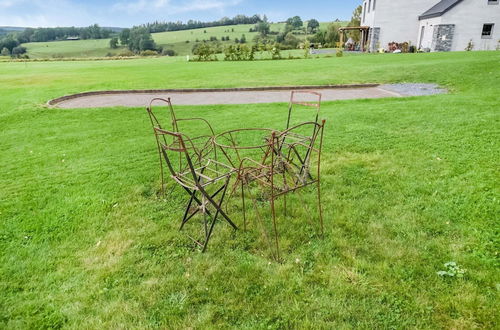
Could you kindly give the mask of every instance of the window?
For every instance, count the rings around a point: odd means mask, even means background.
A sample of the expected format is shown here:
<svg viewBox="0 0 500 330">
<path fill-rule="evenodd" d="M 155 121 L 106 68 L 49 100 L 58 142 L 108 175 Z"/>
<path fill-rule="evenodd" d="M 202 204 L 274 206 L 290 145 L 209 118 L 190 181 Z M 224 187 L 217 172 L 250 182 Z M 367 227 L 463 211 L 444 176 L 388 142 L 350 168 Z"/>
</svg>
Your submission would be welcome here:
<svg viewBox="0 0 500 330">
<path fill-rule="evenodd" d="M 497 5 L 499 4 L 499 0 L 488 0 L 488 4 L 491 5 Z"/>
<path fill-rule="evenodd" d="M 370 12 L 371 8 L 371 4 L 372 0 L 369 0 L 368 9 L 368 14 Z"/>
<path fill-rule="evenodd" d="M 483 27 L 482 34 L 482 38 L 487 39 L 491 38 L 492 36 L 492 35 L 494 24 L 490 23 L 491 24 L 484 24 Z"/>
<path fill-rule="evenodd" d="M 376 0 L 373 0 L 373 6 L 372 10 L 375 10 L 376 4 Z"/>
<path fill-rule="evenodd" d="M 366 2 L 364 3 L 363 18 L 363 23 L 365 21 L 366 9 Z"/>
</svg>

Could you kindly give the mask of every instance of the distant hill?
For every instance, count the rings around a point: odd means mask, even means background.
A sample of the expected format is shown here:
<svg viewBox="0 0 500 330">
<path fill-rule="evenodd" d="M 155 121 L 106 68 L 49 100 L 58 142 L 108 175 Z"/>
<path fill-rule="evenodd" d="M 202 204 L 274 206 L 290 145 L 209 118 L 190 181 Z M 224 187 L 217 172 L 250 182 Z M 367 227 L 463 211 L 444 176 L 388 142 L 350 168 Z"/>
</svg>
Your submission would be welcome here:
<svg viewBox="0 0 500 330">
<path fill-rule="evenodd" d="M 244 34 L 247 44 L 253 44 L 253 39 L 258 33 L 249 31 L 256 25 L 250 24 L 239 24 L 239 25 L 211 27 L 187 30 L 152 33 L 152 36 L 157 45 L 165 49 L 169 49 L 174 50 L 177 55 L 191 55 L 193 46 L 198 43 L 202 43 L 205 41 L 209 43 L 217 43 L 222 47 L 235 44 L 235 39 L 241 39 Z M 24 43 L 23 46 L 27 47 L 29 58 L 49 58 L 72 57 L 103 57 L 109 55 L 116 55 L 128 51 L 126 47 L 121 45 L 116 49 L 111 49 L 109 45 L 109 39 L 89 39 L 85 40 L 38 42 Z M 270 23 L 270 29 L 273 34 L 283 31 L 285 27 L 285 23 Z M 320 22 L 320 28 L 324 31 L 331 22 Z M 307 35 L 303 34 L 297 34 L 296 37 L 303 41 Z M 349 22 L 341 22 L 343 26 Z M 225 41 L 221 40 L 224 36 Z"/>
</svg>

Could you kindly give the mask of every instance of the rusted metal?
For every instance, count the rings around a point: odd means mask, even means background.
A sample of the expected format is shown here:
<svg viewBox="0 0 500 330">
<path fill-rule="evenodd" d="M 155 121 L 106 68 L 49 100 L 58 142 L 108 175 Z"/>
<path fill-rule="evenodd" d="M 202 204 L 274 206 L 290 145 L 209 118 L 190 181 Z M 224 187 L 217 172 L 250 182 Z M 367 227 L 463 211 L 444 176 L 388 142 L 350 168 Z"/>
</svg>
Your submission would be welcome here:
<svg viewBox="0 0 500 330">
<path fill-rule="evenodd" d="M 243 128 L 230 130 L 216 135 L 209 122 L 202 118 L 177 118 L 172 106 L 170 99 L 153 99 L 147 109 L 155 135 L 159 154 L 162 174 L 162 190 L 164 185 L 163 169 L 167 167 L 171 178 L 190 195 L 181 224 L 180 229 L 197 214 L 203 214 L 205 236 L 203 242 L 196 241 L 205 252 L 219 214 L 236 230 L 237 227 L 222 208 L 224 199 L 230 198 L 239 190 L 242 203 L 243 221 L 243 229 L 247 229 L 245 193 L 252 199 L 259 224 L 265 227 L 257 207 L 257 198 L 250 187 L 257 188 L 270 203 L 272 226 L 272 238 L 264 231 L 264 235 L 275 258 L 280 261 L 279 228 L 275 202 L 278 198 L 283 197 L 283 210 L 287 212 L 287 195 L 307 186 L 315 185 L 321 235 L 324 236 L 323 212 L 321 202 L 321 157 L 325 124 L 325 120 L 318 122 L 321 104 L 321 93 L 309 91 L 291 91 L 286 128 L 281 131 L 268 128 Z M 172 129 L 168 130 L 162 127 L 152 110 L 152 102 L 164 102 L 167 106 Z M 180 122 L 203 122 L 209 129 L 209 135 L 189 136 L 178 127 Z M 296 107 L 305 107 L 312 112 L 312 121 L 301 122 L 297 124 L 291 124 L 297 110 Z M 240 140 L 241 134 L 247 142 L 250 134 L 254 134 L 257 140 L 249 144 L 242 144 Z M 179 155 L 179 164 L 174 164 L 171 152 Z M 233 177 L 235 179 L 227 197 L 227 190 Z M 217 160 L 217 150 L 222 153 L 223 159 Z M 316 154 L 316 163 L 310 162 Z M 215 188 L 209 194 L 208 187 Z"/>
<path fill-rule="evenodd" d="M 314 122 L 307 122 L 296 125 L 281 132 L 271 129 L 251 128 L 232 130 L 218 135 L 214 140 L 215 145 L 220 148 L 230 164 L 235 164 L 239 162 L 236 181 L 230 194 L 231 197 L 239 186 L 241 190 L 241 197 L 243 204 L 245 199 L 245 186 L 249 192 L 249 186 L 254 183 L 263 191 L 268 192 L 271 211 L 274 242 L 273 255 L 280 261 L 279 234 L 275 204 L 276 198 L 283 197 L 286 204 L 286 195 L 309 185 L 316 184 L 317 190 L 317 200 L 319 211 L 319 222 L 322 235 L 324 231 L 321 205 L 320 168 L 323 134 L 325 120 L 320 123 Z M 264 134 L 261 139 L 263 142 L 257 145 L 238 145 L 235 140 L 235 135 L 249 132 L 260 132 Z M 243 157 L 236 151 L 231 158 L 227 149 L 237 151 L 246 150 L 253 150 L 259 153 L 253 157 Z M 310 160 L 313 153 L 318 155 L 316 178 L 311 175 L 310 168 Z M 293 142 L 289 139 L 297 137 L 296 130 L 304 129 L 314 133 L 310 136 L 301 137 Z M 243 206 L 244 229 L 246 227 L 246 210 Z M 301 150 L 307 157 L 298 157 Z M 261 221 L 259 213 L 257 212 L 258 221 Z M 230 143 L 220 141 L 221 139 L 230 141 Z"/>
<path fill-rule="evenodd" d="M 238 228 L 223 210 L 222 206 L 231 177 L 236 173 L 234 169 L 215 160 L 208 158 L 203 150 L 196 148 L 195 144 L 191 138 L 182 132 L 170 131 L 163 128 L 159 122 L 158 118 L 153 112 L 150 105 L 147 109 L 153 129 L 158 149 L 162 157 L 161 161 L 163 181 L 163 162 L 170 173 L 170 177 L 188 193 L 190 197 L 180 227 L 181 231 L 187 222 L 197 214 L 201 212 L 203 217 L 205 235 L 202 242 L 195 240 L 197 244 L 202 246 L 202 252 L 206 250 L 216 222 L 220 214 L 234 229 Z M 178 129 L 175 115 L 172 109 L 172 125 L 174 129 Z M 192 210 L 192 203 L 196 203 L 198 207 Z M 177 156 L 179 160 L 179 165 L 173 161 Z M 211 188 L 215 188 L 215 192 L 208 193 Z M 210 207 L 215 210 L 213 216 Z M 170 105 L 170 100 L 164 100 Z M 209 224 L 208 216 L 212 219 Z"/>
</svg>

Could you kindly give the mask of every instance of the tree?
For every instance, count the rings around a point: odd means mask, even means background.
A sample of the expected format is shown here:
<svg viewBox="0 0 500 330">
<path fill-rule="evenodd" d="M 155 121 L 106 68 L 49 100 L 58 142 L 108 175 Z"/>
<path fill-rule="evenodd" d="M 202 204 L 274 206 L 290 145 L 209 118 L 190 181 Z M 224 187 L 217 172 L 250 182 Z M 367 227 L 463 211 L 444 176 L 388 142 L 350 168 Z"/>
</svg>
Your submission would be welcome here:
<svg viewBox="0 0 500 330">
<path fill-rule="evenodd" d="M 307 26 L 307 30 L 311 33 L 317 32 L 316 31 L 319 27 L 320 26 L 319 22 L 315 19 L 310 19 L 308 22 Z"/>
<path fill-rule="evenodd" d="M 349 27 L 359 27 L 361 24 L 361 19 L 362 7 L 360 4 L 353 12 L 350 22 L 348 24 Z M 349 37 L 353 39 L 355 41 L 359 41 L 360 39 L 360 32 L 356 30 L 354 31 L 350 31 L 349 33 Z"/>
<path fill-rule="evenodd" d="M 325 37 L 325 42 L 326 44 L 330 44 L 330 46 L 335 47 L 335 43 L 340 41 L 340 35 L 339 28 L 342 26 L 338 23 L 333 23 L 328 26 L 324 39 Z"/>
<path fill-rule="evenodd" d="M 110 48 L 114 49 L 118 48 L 118 38 L 116 37 L 114 37 L 110 40 L 109 45 L 110 43 Z"/>
<path fill-rule="evenodd" d="M 318 29 L 315 34 L 311 37 L 308 38 L 311 43 L 318 44 L 325 44 L 326 31 L 320 30 Z"/>
<path fill-rule="evenodd" d="M 295 16 L 290 18 L 286 21 L 286 24 L 292 27 L 292 29 L 299 29 L 303 26 L 303 22 L 301 18 L 299 16 Z"/>
<path fill-rule="evenodd" d="M 242 44 L 246 43 L 246 38 L 245 34 L 242 34 L 241 38 L 240 39 L 240 43 Z"/>
<path fill-rule="evenodd" d="M 11 53 L 13 49 L 19 45 L 19 42 L 16 40 L 10 35 L 5 38 L 0 40 L 0 49 L 7 48 Z"/>
<path fill-rule="evenodd" d="M 256 24 L 255 28 L 256 32 L 259 32 L 262 36 L 266 36 L 269 34 L 270 30 L 270 26 L 268 22 L 264 21 Z"/>
<path fill-rule="evenodd" d="M 143 27 L 133 28 L 130 32 L 130 36 L 128 44 L 128 48 L 132 51 L 136 52 L 140 52 L 146 50 L 155 50 L 156 46 L 153 39 L 152 40 L 151 34 L 147 28 Z"/>
<path fill-rule="evenodd" d="M 130 35 L 130 29 L 126 28 L 122 30 L 119 36 L 120 40 L 120 43 L 123 45 L 127 45 L 129 43 Z"/>
<path fill-rule="evenodd" d="M 1 56 L 9 56 L 10 54 L 9 48 L 8 50 L 6 47 L 3 47 L 3 48 L 0 53 Z"/>
<path fill-rule="evenodd" d="M 291 48 L 297 48 L 297 47 L 299 43 L 299 39 L 292 34 L 294 33 L 289 32 L 285 37 L 283 43 L 287 46 Z"/>
<path fill-rule="evenodd" d="M 12 56 L 17 56 L 18 58 L 18 56 L 26 53 L 27 51 L 28 50 L 24 47 L 22 46 L 18 46 L 14 48 L 13 48 L 12 52 Z"/>
</svg>

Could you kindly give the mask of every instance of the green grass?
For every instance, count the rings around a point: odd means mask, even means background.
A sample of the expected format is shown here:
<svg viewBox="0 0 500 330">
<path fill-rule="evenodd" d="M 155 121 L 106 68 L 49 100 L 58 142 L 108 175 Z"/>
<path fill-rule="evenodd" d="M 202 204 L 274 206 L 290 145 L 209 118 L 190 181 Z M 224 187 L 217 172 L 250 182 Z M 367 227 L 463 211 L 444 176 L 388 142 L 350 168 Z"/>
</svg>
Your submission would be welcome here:
<svg viewBox="0 0 500 330">
<path fill-rule="evenodd" d="M 124 61 L 0 63 L 0 317 L 1 328 L 208 328 L 213 327 L 262 328 L 494 328 L 498 322 L 499 267 L 498 252 L 499 176 L 499 52 L 473 52 L 345 57 L 287 61 L 190 63 L 165 58 Z M 259 245 L 259 231 L 233 232 L 221 223 L 206 255 L 193 250 L 189 239 L 177 230 L 185 196 L 177 189 L 166 201 L 155 198 L 159 183 L 156 151 L 146 113 L 143 108 L 120 108 L 65 110 L 45 108 L 44 103 L 54 97 L 87 90 L 317 84 L 402 81 L 439 83 L 450 90 L 450 94 L 428 97 L 324 102 L 321 115 L 327 119 L 323 174 L 326 238 L 315 237 L 314 190 L 303 191 L 287 220 L 279 211 L 284 263 L 271 263 L 265 247 Z M 287 104 L 177 107 L 180 116 L 197 115 L 211 120 L 218 132 L 241 126 L 283 127 Z M 437 274 L 449 260 L 468 270 L 464 278 L 441 278 Z M 235 212 L 234 219 L 241 224 L 241 216 Z"/>
<path fill-rule="evenodd" d="M 215 36 L 220 41 L 222 37 L 230 36 L 230 41 L 223 41 L 222 44 L 234 44 L 235 37 L 239 39 L 244 33 L 248 43 L 251 43 L 257 32 L 249 32 L 249 29 L 255 26 L 254 24 L 240 24 L 240 25 L 194 29 L 190 30 L 166 32 L 156 33 L 152 34 L 153 38 L 158 45 L 162 46 L 166 49 L 173 49 L 180 55 L 187 55 L 192 54 L 192 48 L 196 41 L 210 40 L 210 36 Z M 110 39 L 100 39 L 98 40 L 55 41 L 53 42 L 36 42 L 23 44 L 27 49 L 30 58 L 74 57 L 78 58 L 85 57 L 103 57 L 109 54 L 118 54 L 124 50 L 124 46 L 117 49 L 111 49 L 109 46 Z M 284 23 L 273 23 L 271 26 L 271 31 L 280 31 L 284 29 Z M 329 23 L 321 22 L 319 27 L 325 30 Z M 304 38 L 304 35 L 298 35 L 299 38 Z"/>
<path fill-rule="evenodd" d="M 28 55 L 33 58 L 71 57 L 104 57 L 107 53 L 116 54 L 120 52 L 125 48 L 122 47 L 118 49 L 111 49 L 109 45 L 110 39 L 98 39 L 96 40 L 82 40 L 64 41 L 42 42 L 36 42 L 23 44 L 23 46 L 27 48 Z"/>
</svg>

